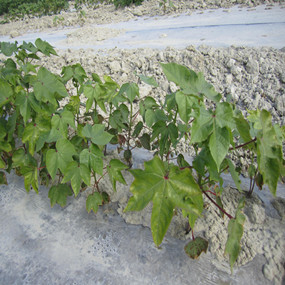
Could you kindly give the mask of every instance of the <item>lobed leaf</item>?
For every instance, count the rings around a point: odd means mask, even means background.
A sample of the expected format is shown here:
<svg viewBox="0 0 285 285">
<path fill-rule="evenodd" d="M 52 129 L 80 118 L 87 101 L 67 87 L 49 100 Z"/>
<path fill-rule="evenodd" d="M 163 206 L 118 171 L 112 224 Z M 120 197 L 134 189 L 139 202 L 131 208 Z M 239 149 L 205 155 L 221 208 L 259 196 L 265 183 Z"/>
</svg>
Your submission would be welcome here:
<svg viewBox="0 0 285 285">
<path fill-rule="evenodd" d="M 177 166 L 172 165 L 169 171 L 157 155 L 151 161 L 145 162 L 145 170 L 135 169 L 137 170 L 130 170 L 135 179 L 130 188 L 133 195 L 129 200 L 125 211 L 141 211 L 151 200 L 153 203 L 153 207 L 151 221 L 151 228 L 154 242 L 158 246 L 162 241 L 172 218 L 174 209 L 177 207 L 181 208 L 188 212 L 198 216 L 203 212 L 203 202 L 201 190 L 194 180 L 189 169 L 180 170 Z"/>
<path fill-rule="evenodd" d="M 90 194 L 87 198 L 86 203 L 86 209 L 89 214 L 92 209 L 94 213 L 97 213 L 99 206 L 103 204 L 103 199 L 100 193 L 96 192 L 92 193 L 94 194 Z"/>
</svg>

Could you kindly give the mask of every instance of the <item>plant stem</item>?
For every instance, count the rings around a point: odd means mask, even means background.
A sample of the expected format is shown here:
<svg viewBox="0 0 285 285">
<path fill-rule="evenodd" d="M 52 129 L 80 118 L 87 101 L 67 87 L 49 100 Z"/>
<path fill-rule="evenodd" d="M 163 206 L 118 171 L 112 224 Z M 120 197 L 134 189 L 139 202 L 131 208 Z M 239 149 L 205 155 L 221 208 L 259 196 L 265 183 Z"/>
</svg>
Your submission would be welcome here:
<svg viewBox="0 0 285 285">
<path fill-rule="evenodd" d="M 205 191 L 202 191 L 206 196 L 215 206 L 219 208 L 219 210 L 225 214 L 229 219 L 234 219 L 234 217 L 233 217 L 229 214 L 214 201 Z"/>
<path fill-rule="evenodd" d="M 239 145 L 234 148 L 232 147 L 229 149 L 230 151 L 238 149 L 243 147 L 247 145 L 256 141 L 258 139 L 256 138 L 255 138 L 250 141 L 243 144 Z"/>
</svg>

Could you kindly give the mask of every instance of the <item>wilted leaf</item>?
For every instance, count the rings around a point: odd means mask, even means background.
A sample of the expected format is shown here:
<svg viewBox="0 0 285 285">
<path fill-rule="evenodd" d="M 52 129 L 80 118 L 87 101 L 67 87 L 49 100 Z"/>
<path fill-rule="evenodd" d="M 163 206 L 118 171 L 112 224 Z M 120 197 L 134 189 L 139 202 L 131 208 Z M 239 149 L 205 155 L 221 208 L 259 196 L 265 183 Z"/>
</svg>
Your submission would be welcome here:
<svg viewBox="0 0 285 285">
<path fill-rule="evenodd" d="M 188 256 L 193 259 L 197 259 L 200 255 L 203 252 L 207 252 L 208 245 L 208 241 L 200 237 L 196 237 L 195 240 L 190 241 L 184 248 L 185 251 Z"/>
</svg>

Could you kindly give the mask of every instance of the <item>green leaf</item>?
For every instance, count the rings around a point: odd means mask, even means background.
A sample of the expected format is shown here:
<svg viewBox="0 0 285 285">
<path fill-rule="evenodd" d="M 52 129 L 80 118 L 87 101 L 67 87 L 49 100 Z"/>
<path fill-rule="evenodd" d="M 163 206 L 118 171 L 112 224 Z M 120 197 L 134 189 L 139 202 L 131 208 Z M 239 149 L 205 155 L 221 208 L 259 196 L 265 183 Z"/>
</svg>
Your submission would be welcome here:
<svg viewBox="0 0 285 285">
<path fill-rule="evenodd" d="M 49 119 L 45 118 L 38 116 L 40 117 L 37 117 L 35 122 L 28 123 L 24 130 L 22 138 L 22 141 L 25 143 L 29 142 L 29 152 L 33 155 L 34 153 L 36 144 L 40 136 L 45 133 L 50 129 L 50 124 Z"/>
<path fill-rule="evenodd" d="M 5 173 L 1 171 L 0 172 L 0 185 L 3 184 L 8 185 Z"/>
<path fill-rule="evenodd" d="M 203 252 L 207 252 L 208 245 L 208 241 L 200 237 L 198 237 L 188 243 L 184 248 L 185 251 L 188 256 L 193 259 L 197 259 L 201 254 Z"/>
<path fill-rule="evenodd" d="M 13 91 L 10 85 L 5 81 L 1 79 L 0 80 L 0 108 L 6 104 L 10 102 L 10 100 L 13 95 Z"/>
<path fill-rule="evenodd" d="M 248 123 L 244 117 L 243 116 L 241 112 L 240 112 L 236 118 L 235 116 L 235 123 L 238 131 L 244 143 L 248 142 L 252 140 L 252 138 L 250 134 L 250 127 Z M 253 145 L 248 145 L 251 146 Z"/>
<path fill-rule="evenodd" d="M 180 170 L 177 166 L 171 165 L 170 170 L 166 169 L 162 159 L 161 161 L 157 155 L 151 161 L 145 162 L 145 170 L 136 169 L 134 170 L 130 170 L 135 179 L 130 188 L 133 195 L 130 199 L 124 211 L 141 211 L 151 200 L 153 203 L 153 207 L 151 221 L 151 228 L 154 241 L 157 246 L 161 243 L 172 218 L 174 209 L 178 207 L 199 217 L 203 210 L 203 204 L 202 193 L 199 187 L 196 183 L 189 169 Z"/>
<path fill-rule="evenodd" d="M 72 196 L 73 193 L 69 186 L 66 184 L 59 184 L 51 187 L 49 191 L 48 196 L 50 199 L 51 207 L 53 207 L 56 203 L 63 207 L 66 205 L 67 199 L 68 196 Z"/>
<path fill-rule="evenodd" d="M 6 141 L 0 141 L 0 150 L 4 150 L 2 151 L 8 152 L 12 151 L 12 148 L 10 144 Z"/>
<path fill-rule="evenodd" d="M 160 86 L 158 84 L 153 77 L 149 77 L 144 75 L 137 75 L 140 79 L 141 81 L 147 84 L 152 86 L 156 87 Z"/>
<path fill-rule="evenodd" d="M 106 112 L 104 104 L 104 95 L 106 95 L 106 90 L 101 84 L 97 84 L 93 87 L 92 85 L 85 85 L 83 90 L 84 94 L 88 99 L 86 103 L 86 112 L 88 112 L 90 108 L 91 108 L 94 101 L 98 103 L 101 109 L 105 112 Z"/>
<path fill-rule="evenodd" d="M 203 108 L 201 108 L 198 117 L 194 120 L 191 131 L 191 140 L 190 144 L 201 142 L 205 141 L 211 134 L 213 130 L 213 116 L 210 112 Z"/>
<path fill-rule="evenodd" d="M 48 42 L 44 41 L 39 38 L 37 40 L 36 38 L 35 44 L 36 46 L 39 50 L 40 51 L 44 54 L 48 56 L 50 56 L 50 54 L 57 55 L 57 54 L 53 48 Z"/>
<path fill-rule="evenodd" d="M 173 82 L 180 86 L 184 94 L 194 95 L 201 99 L 203 95 L 217 103 L 221 99 L 221 95 L 215 91 L 214 87 L 206 81 L 202 73 L 197 74 L 193 71 L 184 66 L 174 63 L 161 64 L 163 70 L 168 80 Z"/>
<path fill-rule="evenodd" d="M 223 128 L 224 127 L 228 127 L 229 129 L 233 129 L 235 126 L 235 120 L 234 120 L 232 107 L 230 104 L 226 102 L 222 102 L 222 103 L 217 104 L 215 114 L 216 115 L 215 119 L 219 127 Z"/>
<path fill-rule="evenodd" d="M 229 170 L 231 174 L 233 180 L 236 186 L 240 193 L 241 191 L 242 193 L 241 185 L 241 181 L 239 177 L 239 175 L 236 170 L 234 165 L 230 159 L 227 159 L 228 167 L 229 165 Z"/>
<path fill-rule="evenodd" d="M 193 96 L 191 96 L 187 95 L 180 91 L 178 91 L 177 93 L 176 91 L 175 99 L 177 103 L 178 107 L 179 115 L 182 120 L 187 124 L 190 118 L 192 107 L 197 101 Z"/>
<path fill-rule="evenodd" d="M 5 169 L 6 168 L 6 164 L 2 158 L 1 156 L 1 152 L 0 154 L 0 168 Z M 1 142 L 0 141 L 0 143 L 1 143 Z"/>
<path fill-rule="evenodd" d="M 148 150 L 152 149 L 151 148 L 150 143 L 150 135 L 145 133 L 140 137 L 139 138 L 140 142 L 143 147 Z"/>
<path fill-rule="evenodd" d="M 17 42 L 13 43 L 7 42 L 1 42 L 0 45 L 1 51 L 5 56 L 9 57 L 15 52 L 18 50 L 17 46 Z"/>
<path fill-rule="evenodd" d="M 88 166 L 91 171 L 91 169 L 96 173 L 97 173 L 101 175 L 103 174 L 103 158 L 102 160 L 103 154 L 102 152 L 97 145 L 91 144 L 88 149 L 85 149 L 81 151 L 80 156 L 80 163 Z"/>
<path fill-rule="evenodd" d="M 20 172 L 21 170 L 21 174 L 24 176 L 24 183 L 26 191 L 29 192 L 30 190 L 31 185 L 37 194 L 38 192 L 38 173 L 37 166 L 22 166 Z"/>
<path fill-rule="evenodd" d="M 117 181 L 125 185 L 126 185 L 126 182 L 121 172 L 123 170 L 125 170 L 129 167 L 127 166 L 119 160 L 117 159 L 112 159 L 107 167 L 108 174 L 113 188 L 115 192 L 116 190 L 116 183 Z"/>
<path fill-rule="evenodd" d="M 16 97 L 15 104 L 17 106 L 19 106 L 20 112 L 24 120 L 25 125 L 26 124 L 28 120 L 29 118 L 30 120 L 31 109 L 29 101 L 29 94 L 28 94 L 24 92 L 19 92 Z"/>
<path fill-rule="evenodd" d="M 230 144 L 230 137 L 228 129 L 226 127 L 222 128 L 219 127 L 214 124 L 213 132 L 210 138 L 209 144 L 209 148 L 213 158 L 217 166 L 218 172 L 220 169 L 221 163 L 222 163 L 228 152 Z"/>
<path fill-rule="evenodd" d="M 268 185 L 270 191 L 275 197 L 278 180 L 282 170 L 283 164 L 282 143 L 281 145 L 279 139 L 277 136 L 274 128 L 272 125 L 272 121 L 271 114 L 265 110 L 260 111 L 260 121 L 261 129 L 257 136 L 257 159 L 259 171 L 263 177 L 264 183 Z"/>
<path fill-rule="evenodd" d="M 95 124 L 92 126 L 88 124 L 83 128 L 82 133 L 85 137 L 90 138 L 93 143 L 99 145 L 105 145 L 110 142 L 111 138 L 112 140 L 113 135 L 109 134 L 108 132 L 104 131 L 105 127 L 104 125 L 100 124 Z"/>
<path fill-rule="evenodd" d="M 243 233 L 243 225 L 245 221 L 245 217 L 243 213 L 242 212 L 243 207 L 244 209 L 245 202 L 245 198 L 243 197 L 239 202 L 238 207 L 236 211 L 235 218 L 230 220 L 228 226 L 228 236 L 226 245 L 225 250 L 225 254 L 229 254 L 229 255 L 231 270 L 233 269 L 233 266 L 237 259 L 241 248 L 240 243 Z"/>
<path fill-rule="evenodd" d="M 79 194 L 81 187 L 81 185 L 82 179 L 86 185 L 90 185 L 90 171 L 87 166 L 83 164 L 79 164 L 75 161 L 73 161 L 68 164 L 66 169 L 62 172 L 64 172 L 64 177 L 62 181 L 62 183 L 67 183 L 65 182 L 71 181 L 71 185 L 75 195 L 75 197 Z"/>
<path fill-rule="evenodd" d="M 67 90 L 66 89 L 64 85 L 57 76 L 52 73 L 45 68 L 41 67 L 38 72 L 37 76 L 35 80 L 32 84 L 34 88 L 35 96 L 37 100 L 45 102 L 49 102 L 55 106 L 59 105 L 58 104 L 56 95 L 62 98 L 68 96 Z"/>
<path fill-rule="evenodd" d="M 90 194 L 87 198 L 86 203 L 86 209 L 89 214 L 92 209 L 94 213 L 97 213 L 98 210 L 100 205 L 102 205 L 103 199 L 100 193 L 96 192 L 92 193 L 94 194 Z"/>
<path fill-rule="evenodd" d="M 48 149 L 46 156 L 46 163 L 47 169 L 53 180 L 54 180 L 58 169 L 60 169 L 62 173 L 63 172 L 64 172 L 66 168 L 68 163 L 72 161 L 72 156 L 76 154 L 75 148 L 74 148 L 73 144 L 68 141 L 67 139 L 63 138 L 64 139 L 59 139 L 56 144 L 56 150 L 52 149 Z"/>
<path fill-rule="evenodd" d="M 141 121 L 137 123 L 133 132 L 132 136 L 134 137 L 138 137 L 138 136 L 140 133 L 143 127 L 143 121 L 142 123 Z"/>
<path fill-rule="evenodd" d="M 118 96 L 123 95 L 121 94 L 126 94 L 127 98 L 128 98 L 130 103 L 131 103 L 136 99 L 134 98 L 139 97 L 139 89 L 137 84 L 135 83 L 126 83 L 124 84 L 123 84 L 119 92 Z"/>
</svg>

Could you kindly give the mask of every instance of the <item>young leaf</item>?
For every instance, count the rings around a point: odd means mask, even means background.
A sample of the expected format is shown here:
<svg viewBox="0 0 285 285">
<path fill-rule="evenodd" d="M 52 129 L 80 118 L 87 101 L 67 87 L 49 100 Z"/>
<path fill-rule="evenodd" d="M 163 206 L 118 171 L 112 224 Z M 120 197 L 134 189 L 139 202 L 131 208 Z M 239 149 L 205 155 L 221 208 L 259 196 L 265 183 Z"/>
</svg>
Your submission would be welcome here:
<svg viewBox="0 0 285 285">
<path fill-rule="evenodd" d="M 108 174 L 113 187 L 114 191 L 116 191 L 116 183 L 117 181 L 125 185 L 126 185 L 126 182 L 121 172 L 123 170 L 125 170 L 129 167 L 127 166 L 119 160 L 117 159 L 112 159 L 107 167 Z"/>
<path fill-rule="evenodd" d="M 243 141 L 244 142 L 248 142 L 252 140 L 252 138 L 250 134 L 250 127 L 248 123 L 243 116 L 241 112 L 240 112 L 236 118 L 235 116 L 235 123 L 239 133 Z M 251 146 L 253 145 L 248 145 Z"/>
<path fill-rule="evenodd" d="M 243 207 L 244 209 L 245 202 L 245 198 L 243 197 L 239 202 L 238 206 L 236 211 L 235 218 L 230 220 L 228 226 L 228 236 L 226 245 L 225 250 L 225 254 L 229 254 L 229 255 L 231 270 L 233 269 L 233 266 L 237 259 L 241 248 L 240 246 L 240 242 L 243 234 L 243 225 L 245 221 L 245 217 L 243 213 L 242 212 Z"/>
<path fill-rule="evenodd" d="M 185 251 L 188 256 L 193 259 L 197 259 L 200 255 L 203 252 L 207 252 L 208 245 L 208 241 L 200 237 L 198 237 L 188 243 L 184 248 Z"/>
<path fill-rule="evenodd" d="M 69 186 L 66 184 L 59 184 L 51 187 L 49 191 L 48 196 L 50 199 L 51 207 L 53 207 L 56 203 L 63 207 L 66 205 L 67 197 L 72 195 L 73 193 Z"/>
<path fill-rule="evenodd" d="M 130 103 L 131 103 L 136 99 L 134 98 L 139 97 L 139 89 L 137 84 L 135 83 L 126 83 L 124 84 L 123 84 L 119 92 L 118 96 L 123 95 L 121 94 L 126 94 L 127 98 L 128 98 Z"/>
<path fill-rule="evenodd" d="M 180 170 L 177 166 L 172 166 L 169 172 L 162 161 L 156 155 L 151 161 L 145 162 L 145 170 L 135 169 L 137 170 L 130 170 L 135 179 L 129 190 L 133 193 L 133 197 L 130 198 L 125 211 L 140 211 L 151 201 L 153 201 L 153 207 L 151 221 L 151 228 L 154 242 L 158 246 L 160 245 L 167 230 L 173 215 L 173 211 L 176 207 L 180 207 L 188 212 L 198 216 L 203 212 L 203 202 L 201 190 L 194 180 L 189 169 Z"/>
<path fill-rule="evenodd" d="M 79 164 L 75 161 L 73 161 L 68 164 L 66 169 L 62 172 L 64 172 L 64 177 L 62 181 L 62 183 L 67 183 L 65 182 L 71 181 L 71 185 L 75 195 L 75 197 L 79 194 L 81 187 L 81 185 L 82 179 L 86 185 L 90 185 L 90 171 L 87 166 L 83 164 Z"/>
<path fill-rule="evenodd" d="M 100 193 L 96 192 L 92 193 L 94 194 L 90 194 L 87 198 L 86 203 L 86 209 L 89 214 L 92 209 L 94 213 L 97 213 L 98 210 L 100 205 L 102 205 L 103 199 Z"/>
</svg>

